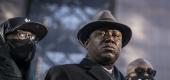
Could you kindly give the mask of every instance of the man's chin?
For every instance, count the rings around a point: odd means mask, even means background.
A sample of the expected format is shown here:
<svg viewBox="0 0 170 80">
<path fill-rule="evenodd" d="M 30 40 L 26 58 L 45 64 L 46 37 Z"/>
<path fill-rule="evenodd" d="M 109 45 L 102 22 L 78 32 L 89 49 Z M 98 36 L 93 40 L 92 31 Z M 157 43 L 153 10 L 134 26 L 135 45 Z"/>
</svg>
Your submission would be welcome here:
<svg viewBox="0 0 170 80">
<path fill-rule="evenodd" d="M 114 63 L 116 60 L 116 55 L 110 54 L 112 53 L 108 53 L 106 54 L 102 54 L 97 60 L 98 63 L 104 66 L 105 65 L 107 65 L 114 64 Z"/>
<path fill-rule="evenodd" d="M 105 53 L 100 55 L 101 57 L 110 59 L 115 58 L 115 55 L 111 53 Z"/>
</svg>

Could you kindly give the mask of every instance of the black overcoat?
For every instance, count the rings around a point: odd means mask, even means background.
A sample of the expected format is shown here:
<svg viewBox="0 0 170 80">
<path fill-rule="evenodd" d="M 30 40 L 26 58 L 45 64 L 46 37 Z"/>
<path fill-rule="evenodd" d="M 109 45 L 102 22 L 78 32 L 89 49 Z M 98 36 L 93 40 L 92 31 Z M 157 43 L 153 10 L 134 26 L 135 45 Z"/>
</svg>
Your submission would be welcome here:
<svg viewBox="0 0 170 80">
<path fill-rule="evenodd" d="M 99 65 L 87 59 L 83 59 L 80 63 L 81 64 L 71 64 L 61 65 L 55 66 L 49 69 L 49 70 L 45 78 L 45 80 L 112 80 L 111 76 L 107 74 L 105 70 Z M 120 71 L 115 67 L 114 66 L 114 71 L 116 80 L 124 80 L 124 78 Z"/>
</svg>

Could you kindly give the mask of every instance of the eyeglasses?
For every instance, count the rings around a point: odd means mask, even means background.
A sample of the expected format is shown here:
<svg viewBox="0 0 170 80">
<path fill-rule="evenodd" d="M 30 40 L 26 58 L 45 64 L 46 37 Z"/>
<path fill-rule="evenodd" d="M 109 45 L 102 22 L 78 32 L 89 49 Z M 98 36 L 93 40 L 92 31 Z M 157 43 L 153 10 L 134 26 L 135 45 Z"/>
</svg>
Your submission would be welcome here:
<svg viewBox="0 0 170 80">
<path fill-rule="evenodd" d="M 128 74 L 128 76 L 126 76 L 126 80 L 154 80 L 155 74 L 156 76 L 156 71 L 150 68 L 149 67 L 146 71 L 144 68 L 139 67 L 135 69 L 133 73 L 134 74 L 135 72 L 136 75 L 135 76 L 131 76 L 132 73 Z M 147 74 L 149 75 L 144 75 Z"/>
<path fill-rule="evenodd" d="M 6 37 L 8 38 L 6 39 L 11 39 L 24 40 L 28 39 L 33 40 L 35 39 L 35 35 L 28 31 L 18 30 L 15 31 L 10 33 L 8 33 Z"/>
<path fill-rule="evenodd" d="M 141 75 L 146 73 L 151 76 L 155 76 L 156 74 L 156 70 L 154 70 L 150 68 L 148 68 L 145 72 L 144 68 L 139 67 L 135 69 L 135 73 L 137 73 L 137 75 Z"/>
</svg>

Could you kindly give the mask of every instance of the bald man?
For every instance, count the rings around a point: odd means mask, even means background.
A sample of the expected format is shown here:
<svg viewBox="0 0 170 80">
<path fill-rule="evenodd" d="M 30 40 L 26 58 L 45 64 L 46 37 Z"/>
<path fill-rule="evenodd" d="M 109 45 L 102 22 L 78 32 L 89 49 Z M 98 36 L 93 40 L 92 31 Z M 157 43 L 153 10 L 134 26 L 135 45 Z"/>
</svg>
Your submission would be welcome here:
<svg viewBox="0 0 170 80">
<path fill-rule="evenodd" d="M 154 78 L 156 74 L 156 72 L 153 68 L 151 64 L 149 63 L 150 62 L 144 59 L 140 58 L 138 59 L 137 59 L 133 61 L 128 65 L 127 69 L 127 73 L 126 80 L 155 80 L 155 78 Z"/>
</svg>

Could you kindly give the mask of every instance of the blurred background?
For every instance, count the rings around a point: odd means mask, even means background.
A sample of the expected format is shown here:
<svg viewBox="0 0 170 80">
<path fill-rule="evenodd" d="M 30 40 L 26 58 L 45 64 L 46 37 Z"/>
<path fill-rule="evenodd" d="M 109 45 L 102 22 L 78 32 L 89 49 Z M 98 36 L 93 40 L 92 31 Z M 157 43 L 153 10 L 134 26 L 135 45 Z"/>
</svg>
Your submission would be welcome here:
<svg viewBox="0 0 170 80">
<path fill-rule="evenodd" d="M 33 61 L 30 76 L 30 80 L 43 80 L 46 74 L 48 69 L 52 66 L 61 64 L 78 63 L 80 62 L 82 58 L 86 55 L 86 51 L 79 43 L 76 37 L 77 32 L 82 25 L 86 23 L 99 11 L 105 9 L 111 10 L 113 14 L 117 17 L 118 21 L 119 21 L 131 27 L 133 34 L 132 38 L 129 44 L 123 48 L 120 59 L 115 63 L 121 71 L 126 75 L 126 68 L 129 63 L 134 60 L 138 58 L 144 58 L 151 62 L 153 66 L 157 71 L 156 80 L 169 80 L 170 76 L 168 72 L 170 72 L 170 63 L 167 61 L 170 61 L 170 30 L 170 9 L 169 0 L 110 0 L 0 0 L 0 23 L 10 18 L 18 16 L 26 16 L 31 18 L 35 21 L 38 21 L 42 23 L 47 26 L 49 31 L 45 39 L 40 42 L 37 46 L 37 50 L 36 55 Z"/>
</svg>

